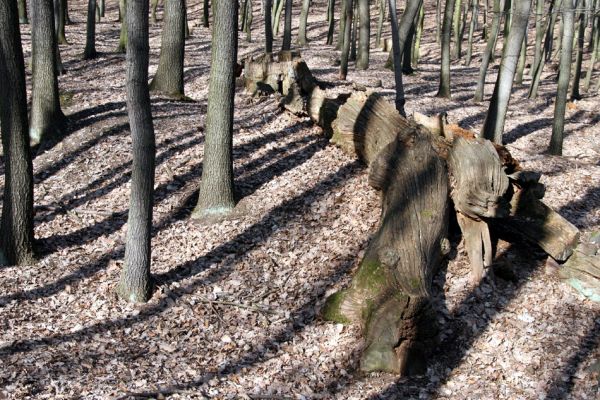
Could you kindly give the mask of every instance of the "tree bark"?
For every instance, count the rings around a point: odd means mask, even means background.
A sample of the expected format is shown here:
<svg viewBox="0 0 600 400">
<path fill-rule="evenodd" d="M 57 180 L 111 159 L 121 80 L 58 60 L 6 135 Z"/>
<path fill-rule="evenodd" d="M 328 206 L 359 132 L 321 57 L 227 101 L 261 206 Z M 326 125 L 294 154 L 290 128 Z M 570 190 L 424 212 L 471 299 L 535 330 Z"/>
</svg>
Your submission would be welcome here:
<svg viewBox="0 0 600 400">
<path fill-rule="evenodd" d="M 290 50 L 291 46 L 291 41 L 292 19 L 292 0 L 285 0 L 285 5 L 284 28 L 284 33 L 283 37 L 282 50 L 287 51 L 285 50 Z"/>
<path fill-rule="evenodd" d="M 33 224 L 33 179 L 32 164 L 28 137 L 27 104 L 24 62 L 20 36 L 17 3 L 13 1 L 0 0 L 0 77 L 0 125 L 4 155 L 5 177 L 2 217 L 0 224 L 0 265 L 28 264 L 34 261 L 33 243 L 34 239 Z"/>
<path fill-rule="evenodd" d="M 302 5 L 298 34 L 297 42 L 299 46 L 304 46 L 308 43 L 306 30 L 307 28 L 307 22 L 310 4 L 310 0 L 303 0 Z"/>
<path fill-rule="evenodd" d="M 580 89 L 580 85 L 582 66 L 584 47 L 584 40 L 586 27 L 585 12 L 580 8 L 584 8 L 588 5 L 582 0 L 578 0 L 576 8 L 578 9 L 578 20 L 577 27 L 578 25 L 577 45 L 575 66 L 573 82 L 570 97 L 571 101 L 581 99 Z"/>
<path fill-rule="evenodd" d="M 65 5 L 65 0 L 54 0 L 54 13 L 55 25 L 57 40 L 58 44 L 62 44 L 64 45 L 68 44 L 65 34 L 65 11 L 64 13 Z"/>
<path fill-rule="evenodd" d="M 97 7 L 96 0 L 88 0 L 87 20 L 86 33 L 86 43 L 83 55 L 83 59 L 86 60 L 95 58 L 97 56 L 97 52 L 95 46 L 95 37 L 96 19 L 95 15 Z"/>
<path fill-rule="evenodd" d="M 574 27 L 574 9 L 572 0 L 565 0 L 563 3 L 563 33 L 560 62 L 560 68 L 554 114 L 553 126 L 549 150 L 550 154 L 557 155 L 562 155 L 562 149 L 564 133 L 564 122 L 566 107 L 566 102 L 571 69 L 573 41 Z"/>
<path fill-rule="evenodd" d="M 203 26 L 207 28 L 209 27 L 209 0 L 203 0 L 203 16 L 202 23 L 203 21 Z"/>
<path fill-rule="evenodd" d="M 155 142 L 148 84 L 149 37 L 148 22 L 149 5 L 147 1 L 129 1 L 127 5 L 127 14 L 126 21 L 128 33 L 127 46 L 128 50 L 126 58 L 127 68 L 127 104 L 133 151 L 130 205 L 128 219 L 127 239 L 125 253 L 125 263 L 117 290 L 119 295 L 124 299 L 131 302 L 147 302 L 151 296 L 153 284 L 150 273 L 151 253 L 151 236 L 155 162 Z"/>
<path fill-rule="evenodd" d="M 32 66 L 33 74 L 31 115 L 29 133 L 32 143 L 37 144 L 47 135 L 61 132 L 64 127 L 65 118 L 60 107 L 57 74 L 57 47 L 53 15 L 52 0 L 37 0 L 32 3 Z"/>
<path fill-rule="evenodd" d="M 482 137 L 499 144 L 501 144 L 504 125 L 516 69 L 527 25 L 530 8 L 530 0 L 516 0 L 515 5 L 515 14 L 512 18 L 509 36 L 508 36 L 498 75 L 488 111 L 482 130 Z"/>
<path fill-rule="evenodd" d="M 26 0 L 18 0 L 18 9 L 19 23 L 22 24 L 29 24 L 29 22 L 27 12 L 27 7 Z"/>
<path fill-rule="evenodd" d="M 333 44 L 333 37 L 335 25 L 335 0 L 328 0 L 327 18 L 328 24 L 328 30 L 326 44 L 331 45 Z"/>
<path fill-rule="evenodd" d="M 272 0 L 265 0 L 265 53 L 268 54 L 272 53 L 273 40 L 272 19 Z"/>
<path fill-rule="evenodd" d="M 386 0 L 379 0 L 378 5 L 379 12 L 378 17 L 377 29 L 376 36 L 376 47 L 378 48 L 383 48 L 382 37 L 383 23 L 385 18 L 386 10 Z"/>
<path fill-rule="evenodd" d="M 364 70 L 368 69 L 369 65 L 370 36 L 370 19 L 369 0 L 357 0 L 358 2 L 359 27 L 358 56 L 356 63 L 356 68 L 359 70 Z"/>
<path fill-rule="evenodd" d="M 119 0 L 119 7 L 121 19 L 121 27 L 120 32 L 119 43 L 116 51 L 119 53 L 126 53 L 126 46 L 128 41 L 127 34 L 127 0 Z"/>
<path fill-rule="evenodd" d="M 553 35 L 557 12 L 553 12 L 553 9 L 559 10 L 562 0 L 553 0 L 550 4 L 547 28 L 543 48 L 537 62 L 533 64 L 532 82 L 528 94 L 528 98 L 531 99 L 536 98 L 542 71 L 547 58 L 548 52 L 551 52 L 552 48 Z"/>
<path fill-rule="evenodd" d="M 482 58 L 477 85 L 474 97 L 474 102 L 481 102 L 483 99 L 485 80 L 489 64 L 493 56 L 496 42 L 500 28 L 500 10 L 502 10 L 504 6 L 504 0 L 494 0 L 493 10 L 494 14 L 490 31 L 490 34 Z"/>
<path fill-rule="evenodd" d="M 446 3 L 442 28 L 441 53 L 441 60 L 440 79 L 439 88 L 436 97 L 451 98 L 450 81 L 450 42 L 452 22 L 454 12 L 455 2 L 457 0 L 446 0 Z"/>
<path fill-rule="evenodd" d="M 150 85 L 150 90 L 160 92 L 175 98 L 184 98 L 184 92 L 183 67 L 184 66 L 185 34 L 185 8 L 184 0 L 165 0 L 163 28 L 161 39 L 161 47 L 157 71 Z"/>
<path fill-rule="evenodd" d="M 353 15 L 353 0 L 346 0 L 345 14 L 343 17 L 345 21 L 344 24 L 344 30 L 340 64 L 340 79 L 345 80 L 347 76 L 348 67 L 348 63 L 350 55 L 351 45 L 351 34 Z"/>
<path fill-rule="evenodd" d="M 237 7 L 235 3 L 225 0 L 215 0 L 213 4 L 213 19 L 212 54 L 205 139 L 204 159 L 198 204 L 191 217 L 198 218 L 227 215 L 235 206 L 234 192 L 232 150 L 233 122 L 235 83 L 235 69 L 237 57 Z"/>
</svg>

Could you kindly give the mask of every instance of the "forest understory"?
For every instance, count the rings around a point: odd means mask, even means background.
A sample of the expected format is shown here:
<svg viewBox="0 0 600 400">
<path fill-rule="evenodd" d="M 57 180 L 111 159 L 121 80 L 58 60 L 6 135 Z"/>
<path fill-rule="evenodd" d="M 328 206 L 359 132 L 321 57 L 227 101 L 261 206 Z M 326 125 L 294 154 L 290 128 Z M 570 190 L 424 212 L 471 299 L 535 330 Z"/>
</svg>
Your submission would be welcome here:
<svg viewBox="0 0 600 400">
<path fill-rule="evenodd" d="M 424 375 L 399 378 L 388 373 L 362 374 L 356 369 L 362 344 L 358 327 L 325 322 L 318 315 L 327 295 L 347 286 L 380 219 L 380 195 L 368 185 L 367 171 L 360 163 L 331 144 L 309 117 L 298 117 L 279 108 L 277 96 L 253 97 L 238 88 L 235 97 L 234 170 L 239 202 L 233 215 L 221 223 L 206 226 L 189 218 L 196 201 L 201 174 L 210 59 L 210 30 L 201 26 L 201 1 L 188 3 L 191 34 L 185 49 L 185 95 L 194 101 L 176 101 L 154 94 L 152 100 L 157 156 L 151 271 L 158 285 L 149 303 L 132 306 L 114 294 L 123 260 L 131 169 L 131 147 L 125 98 L 125 55 L 115 52 L 119 38 L 116 1 L 107 2 L 106 18 L 97 24 L 98 59 L 82 62 L 87 1 L 71 0 L 70 16 L 74 23 L 65 27 L 69 44 L 59 46 L 66 72 L 59 80 L 63 109 L 68 118 L 68 128 L 61 139 L 49 139 L 34 149 L 35 231 L 40 261 L 33 266 L 0 267 L 0 398 L 19 399 L 125 399 L 129 398 L 218 399 L 534 399 L 597 399 L 600 386 L 600 304 L 590 301 L 561 280 L 541 249 L 517 240 L 499 241 L 495 262 L 496 282 L 469 283 L 469 261 L 459 236 L 453 237 L 449 263 L 434 278 L 434 304 L 440 329 L 440 342 Z M 504 144 L 525 169 L 540 172 L 547 191 L 543 201 L 579 228 L 584 238 L 600 228 L 600 97 L 585 93 L 582 99 L 567 105 L 563 157 L 547 155 L 552 126 L 556 71 L 546 67 L 537 100 L 526 99 L 531 76 L 527 67 L 523 84 L 514 86 L 505 127 Z M 478 36 L 471 65 L 452 62 L 452 100 L 437 98 L 440 56 L 432 18 L 427 18 L 416 73 L 404 77 L 407 115 L 418 112 L 431 116 L 446 111 L 451 122 L 479 133 L 489 103 L 472 102 L 484 41 Z M 372 48 L 369 70 L 359 72 L 351 65 L 346 82 L 338 80 L 337 51 L 326 43 L 325 1 L 314 1 L 309 18 L 307 47 L 298 49 L 315 77 L 341 93 L 360 85 L 394 99 L 394 73 L 384 67 L 388 54 Z M 262 17 L 257 3 L 251 44 L 240 31 L 239 59 L 263 52 Z M 157 70 L 162 11 L 160 6 L 158 23 L 150 25 L 150 77 Z M 26 66 L 31 56 L 29 25 L 21 25 Z M 499 56 L 487 76 L 486 99 L 492 94 Z M 4 186 L 4 164 L 0 162 L 0 187 Z M 295 41 L 299 8 L 293 17 Z"/>
</svg>

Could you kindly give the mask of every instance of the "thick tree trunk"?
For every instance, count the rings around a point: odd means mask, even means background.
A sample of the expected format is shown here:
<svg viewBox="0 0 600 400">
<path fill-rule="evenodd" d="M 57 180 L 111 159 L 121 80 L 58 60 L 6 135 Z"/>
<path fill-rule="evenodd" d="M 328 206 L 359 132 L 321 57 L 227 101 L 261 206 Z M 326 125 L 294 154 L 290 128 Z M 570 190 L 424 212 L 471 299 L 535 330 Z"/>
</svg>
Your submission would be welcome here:
<svg viewBox="0 0 600 400">
<path fill-rule="evenodd" d="M 574 26 L 574 9 L 572 0 L 565 0 L 563 3 L 563 27 L 564 25 L 560 62 L 560 68 L 554 114 L 553 126 L 550 144 L 549 148 L 549 152 L 554 155 L 562 155 L 562 148 L 564 133 L 564 121 L 568 88 L 570 77 L 572 57 Z"/>
<path fill-rule="evenodd" d="M 290 50 L 291 46 L 291 41 L 292 19 L 292 0 L 285 0 L 284 33 L 283 37 L 282 50 L 287 51 L 285 50 Z"/>
<path fill-rule="evenodd" d="M 48 134 L 59 133 L 64 127 L 65 118 L 60 107 L 57 74 L 57 48 L 52 5 L 52 0 L 38 0 L 32 3 L 32 66 L 33 74 L 31 116 L 29 133 L 32 143 L 37 144 Z"/>
<path fill-rule="evenodd" d="M 436 95 L 438 97 L 447 98 L 451 98 L 450 81 L 450 42 L 452 22 L 456 0 L 446 0 L 446 3 L 442 28 L 441 53 L 440 82 L 438 91 Z"/>
<path fill-rule="evenodd" d="M 343 46 L 345 33 L 346 14 L 346 10 L 348 6 L 348 0 L 340 0 L 340 10 L 339 27 L 337 44 L 336 46 L 336 50 L 341 50 Z"/>
<path fill-rule="evenodd" d="M 150 273 L 151 253 L 151 237 L 155 160 L 155 142 L 148 85 L 149 36 L 148 27 L 148 1 L 129 1 L 127 7 L 127 16 L 126 20 L 128 33 L 127 69 L 127 104 L 133 150 L 133 156 L 130 205 L 129 210 L 125 261 L 117 291 L 122 298 L 131 302 L 147 302 L 151 296 L 153 283 Z"/>
<path fill-rule="evenodd" d="M 4 155 L 5 180 L 2 215 L 0 226 L 0 265 L 28 264 L 34 261 L 33 246 L 34 239 L 33 226 L 33 179 L 32 164 L 28 137 L 27 104 L 24 62 L 19 29 L 17 3 L 13 1 L 0 1 L 0 72 L 0 125 Z"/>
<path fill-rule="evenodd" d="M 505 120 L 515 74 L 516 68 L 520 53 L 522 44 L 527 26 L 530 7 L 530 0 L 516 0 L 515 5 L 515 14 L 513 17 L 509 35 L 505 47 L 500 68 L 486 118 L 482 130 L 482 137 L 493 141 L 498 144 L 501 143 Z"/>
<path fill-rule="evenodd" d="M 364 70 L 368 69 L 369 65 L 370 36 L 370 19 L 369 0 L 358 0 L 359 29 L 358 52 L 358 57 L 356 63 L 356 68 L 360 70 Z"/>
<path fill-rule="evenodd" d="M 27 12 L 27 7 L 26 0 L 18 0 L 18 9 L 19 23 L 22 24 L 29 24 L 29 22 Z"/>
<path fill-rule="evenodd" d="M 302 5 L 297 41 L 298 45 L 302 46 L 306 45 L 308 41 L 306 32 L 307 26 L 308 13 L 309 13 L 310 0 L 303 0 Z"/>
<path fill-rule="evenodd" d="M 235 204 L 234 194 L 232 148 L 234 100 L 235 88 L 235 69 L 237 58 L 237 7 L 235 3 L 223 0 L 216 0 L 213 4 L 212 62 L 210 75 L 203 169 L 198 203 L 192 215 L 195 218 L 225 215 L 231 211 Z"/>
<path fill-rule="evenodd" d="M 272 17 L 271 13 L 272 9 L 272 0 L 265 0 L 265 53 L 268 54 L 272 53 L 273 40 L 272 21 L 271 22 Z"/>
<path fill-rule="evenodd" d="M 496 42 L 500 28 L 500 16 L 501 18 L 500 10 L 502 10 L 504 5 L 504 0 L 494 0 L 493 10 L 494 14 L 492 19 L 492 23 L 489 37 L 482 58 L 477 85 L 474 97 L 474 102 L 480 102 L 483 100 L 484 88 L 487 71 L 489 64 L 494 54 Z"/>
<path fill-rule="evenodd" d="M 185 39 L 185 8 L 184 0 L 166 0 L 165 4 L 163 28 L 161 39 L 161 46 L 158 69 L 150 85 L 150 90 L 161 92 L 171 97 L 180 98 L 184 98 L 184 85 L 183 74 Z"/>
<path fill-rule="evenodd" d="M 83 59 L 86 60 L 95 58 L 97 56 L 97 52 L 95 46 L 95 36 L 96 20 L 95 15 L 97 7 L 96 0 L 88 0 L 87 20 L 86 33 L 86 43 L 83 55 Z"/>
</svg>

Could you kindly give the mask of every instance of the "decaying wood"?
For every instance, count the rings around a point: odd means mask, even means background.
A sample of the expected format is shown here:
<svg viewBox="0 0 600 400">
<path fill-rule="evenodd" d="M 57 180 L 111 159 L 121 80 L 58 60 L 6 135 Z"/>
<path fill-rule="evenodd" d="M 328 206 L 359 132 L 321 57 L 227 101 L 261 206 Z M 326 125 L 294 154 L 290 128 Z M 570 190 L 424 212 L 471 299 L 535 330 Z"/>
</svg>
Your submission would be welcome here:
<svg viewBox="0 0 600 400">
<path fill-rule="evenodd" d="M 584 295 L 594 301 L 600 302 L 600 243 L 596 243 L 585 241 L 578 245 L 573 254 L 559 271 L 560 277 L 577 290 Z"/>
<path fill-rule="evenodd" d="M 447 122 L 444 114 L 431 118 L 416 114 L 414 121 L 402 117 L 392 104 L 379 95 L 366 90 L 332 96 L 316 85 L 305 64 L 297 59 L 279 63 L 287 66 L 280 71 L 300 71 L 284 75 L 280 72 L 277 79 L 281 87 L 287 78 L 284 106 L 290 111 L 307 115 L 331 137 L 331 142 L 363 161 L 369 168 L 369 184 L 382 192 L 382 214 L 379 228 L 370 243 L 349 287 L 329 297 L 323 311 L 324 318 L 344 323 L 355 322 L 361 325 L 365 341 L 360 367 L 364 371 L 388 371 L 401 374 L 407 374 L 424 370 L 429 352 L 434 346 L 437 336 L 436 319 L 430 304 L 432 278 L 449 248 L 447 235 L 449 204 L 454 205 L 473 267 L 473 281 L 478 282 L 489 273 L 493 260 L 490 224 L 506 227 L 537 243 L 559 261 L 567 258 L 577 242 L 578 232 L 570 223 L 539 201 L 545 191 L 539 181 L 539 174 L 522 170 L 506 148 L 478 138 L 471 132 Z M 278 69 L 271 62 L 267 69 L 272 72 Z M 449 202 L 450 189 L 453 202 Z"/>
</svg>

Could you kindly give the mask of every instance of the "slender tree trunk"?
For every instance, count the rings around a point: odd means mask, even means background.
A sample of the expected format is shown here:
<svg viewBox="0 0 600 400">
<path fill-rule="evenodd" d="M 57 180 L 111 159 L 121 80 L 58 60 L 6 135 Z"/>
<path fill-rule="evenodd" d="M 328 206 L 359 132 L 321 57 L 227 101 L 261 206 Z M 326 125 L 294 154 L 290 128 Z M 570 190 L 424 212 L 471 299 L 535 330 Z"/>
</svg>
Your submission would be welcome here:
<svg viewBox="0 0 600 400">
<path fill-rule="evenodd" d="M 335 24 L 335 19 L 334 15 L 335 7 L 335 0 L 328 0 L 327 19 L 328 17 L 328 28 L 327 39 L 326 44 L 331 45 L 333 44 L 333 39 Z"/>
<path fill-rule="evenodd" d="M 444 14 L 444 18 L 442 28 L 441 61 L 440 78 L 439 88 L 436 97 L 451 98 L 450 81 L 450 41 L 452 22 L 456 0 L 446 0 L 446 4 Z"/>
<path fill-rule="evenodd" d="M 482 57 L 482 63 L 481 61 L 479 76 L 474 97 L 474 102 L 481 102 L 483 98 L 485 81 L 488 67 L 495 49 L 496 40 L 500 29 L 500 12 L 503 8 L 504 0 L 494 0 L 493 11 L 494 15 L 493 16 L 491 28 L 486 47 Z"/>
<path fill-rule="evenodd" d="M 235 204 L 234 193 L 232 149 L 233 122 L 235 84 L 235 69 L 237 57 L 237 8 L 234 2 L 226 0 L 214 0 L 213 7 L 212 59 L 210 77 L 205 139 L 204 157 L 201 183 L 198 203 L 192 215 L 195 218 L 225 215 L 233 209 Z"/>
<path fill-rule="evenodd" d="M 435 15 L 436 21 L 436 42 L 437 44 L 441 44 L 441 27 L 442 23 L 441 16 L 442 0 L 436 0 L 436 17 Z"/>
<path fill-rule="evenodd" d="M 527 29 L 526 29 L 523 41 L 521 47 L 519 59 L 516 72 L 515 79 L 515 83 L 518 84 L 522 84 L 525 65 L 526 63 L 527 40 Z"/>
<path fill-rule="evenodd" d="M 528 94 L 528 98 L 532 99 L 536 98 L 542 71 L 545 63 L 548 59 L 548 51 L 552 52 L 552 45 L 554 28 L 556 21 L 557 12 L 553 12 L 553 9 L 559 10 L 562 2 L 562 0 L 553 0 L 550 5 L 548 20 L 549 22 L 547 27 L 544 45 L 537 63 L 533 65 L 532 82 Z"/>
<path fill-rule="evenodd" d="M 402 73 L 406 75 L 411 75 L 414 71 L 411 64 L 412 58 L 413 43 L 415 35 L 415 23 L 414 21 L 410 28 L 406 41 L 404 42 L 404 46 L 402 52 Z"/>
<path fill-rule="evenodd" d="M 0 127 L 2 139 L 5 178 L 2 216 L 0 224 L 0 265 L 28 264 L 34 261 L 33 244 L 34 240 L 33 223 L 33 179 L 32 164 L 28 137 L 27 104 L 24 61 L 18 22 L 18 10 L 16 1 L 0 0 L 0 71 Z"/>
<path fill-rule="evenodd" d="M 203 15 L 202 22 L 204 27 L 208 28 L 209 26 L 209 0 L 203 0 Z"/>
<path fill-rule="evenodd" d="M 275 36 L 279 35 L 280 25 L 281 16 L 284 6 L 284 2 L 287 2 L 287 0 L 274 0 L 276 1 L 275 6 L 276 4 L 275 11 L 275 17 L 273 21 L 272 22 Z"/>
<path fill-rule="evenodd" d="M 358 0 L 359 29 L 358 58 L 356 64 L 356 68 L 360 70 L 365 70 L 369 68 L 370 48 L 370 19 L 369 0 Z"/>
<path fill-rule="evenodd" d="M 184 0 L 166 0 L 165 3 L 163 29 L 161 37 L 161 45 L 158 68 L 156 73 L 150 85 L 150 90 L 160 92 L 175 98 L 184 98 L 183 64 L 184 66 L 185 32 L 185 7 Z"/>
<path fill-rule="evenodd" d="M 95 46 L 95 31 L 96 21 L 95 14 L 97 7 L 96 0 L 88 0 L 87 20 L 86 33 L 86 42 L 85 49 L 83 55 L 83 59 L 86 60 L 95 58 L 97 56 L 97 52 Z"/>
<path fill-rule="evenodd" d="M 156 13 L 158 5 L 159 0 L 150 0 L 151 2 L 151 17 L 152 23 L 156 23 L 157 21 Z"/>
<path fill-rule="evenodd" d="M 486 118 L 482 130 L 482 137 L 500 144 L 502 139 L 503 130 L 516 68 L 522 44 L 527 26 L 530 7 L 530 0 L 515 0 L 515 15 L 513 16 L 509 35 L 506 41 L 505 50 L 502 59 L 498 76 Z"/>
<path fill-rule="evenodd" d="M 265 0 L 265 53 L 272 53 L 273 40 L 272 21 L 271 22 L 272 17 L 271 13 L 272 11 L 272 0 Z"/>
<path fill-rule="evenodd" d="M 465 61 L 465 65 L 469 67 L 471 60 L 472 56 L 473 38 L 476 23 L 478 16 L 478 0 L 471 0 L 471 8 L 472 6 L 471 19 L 469 29 L 467 49 L 466 57 Z M 483 0 L 486 1 L 488 0 Z"/>
<path fill-rule="evenodd" d="M 29 24 L 29 22 L 27 12 L 27 7 L 26 0 L 18 0 L 18 7 L 19 23 L 22 24 Z"/>
<path fill-rule="evenodd" d="M 337 45 L 336 46 L 336 50 L 340 50 L 343 48 L 345 33 L 346 14 L 346 10 L 348 6 L 348 1 L 350 0 L 341 0 L 340 9 L 339 28 Z"/>
<path fill-rule="evenodd" d="M 579 90 L 580 84 L 582 66 L 584 47 L 584 41 L 586 25 L 585 20 L 585 12 L 580 10 L 586 6 L 585 2 L 581 0 L 578 0 L 576 9 L 579 9 L 578 14 L 578 24 L 577 45 L 575 66 L 574 73 L 574 77 L 570 96 L 571 100 L 577 100 L 581 99 L 581 95 Z"/>
<path fill-rule="evenodd" d="M 382 37 L 383 23 L 385 18 L 386 10 L 386 0 L 379 0 L 378 5 L 379 12 L 378 17 L 377 29 L 376 36 L 376 47 L 378 48 L 383 48 Z"/>
<path fill-rule="evenodd" d="M 68 44 L 65 34 L 65 23 L 64 2 L 67 0 L 54 0 L 54 14 L 56 34 L 58 43 L 64 45 Z"/>
<path fill-rule="evenodd" d="M 488 1 L 490 0 L 483 0 L 483 23 L 482 36 L 481 36 L 483 40 L 487 41 L 489 36 L 488 17 L 488 8 L 489 10 Z"/>
<path fill-rule="evenodd" d="M 570 77 L 574 30 L 574 9 L 572 0 L 565 0 L 563 3 L 563 33 L 560 63 L 560 68 L 554 114 L 553 126 L 549 150 L 550 154 L 557 155 L 562 155 L 562 149 L 564 133 L 564 123 L 568 88 Z"/>
<path fill-rule="evenodd" d="M 600 1 L 596 0 L 595 8 L 595 12 L 593 17 L 591 34 L 592 38 L 592 47 L 590 56 L 590 60 L 587 73 L 584 82 L 584 90 L 589 92 L 589 89 L 594 68 L 594 65 L 597 59 L 599 43 L 600 41 Z"/>
<path fill-rule="evenodd" d="M 345 80 L 347 76 L 348 66 L 348 62 L 350 57 L 351 43 L 351 34 L 353 15 L 353 0 L 346 0 L 345 14 L 343 17 L 345 21 L 344 24 L 344 36 L 341 54 L 340 69 L 340 79 Z"/>
<path fill-rule="evenodd" d="M 544 0 L 536 0 L 536 7 L 535 24 L 536 34 L 534 55 L 534 59 L 531 70 L 532 75 L 534 70 L 533 67 L 538 65 L 541 56 L 542 50 L 542 42 L 544 34 L 543 18 L 544 4 Z M 550 20 L 551 15 L 548 15 L 548 20 Z"/>
<path fill-rule="evenodd" d="M 359 20 L 357 5 L 358 0 L 354 1 L 353 19 L 352 21 L 351 42 L 351 47 L 349 61 L 355 62 L 357 57 L 357 34 L 358 18 Z"/>
<path fill-rule="evenodd" d="M 153 284 L 150 272 L 151 256 L 151 236 L 155 162 L 155 142 L 148 84 L 149 37 L 148 18 L 148 1 L 129 1 L 127 5 L 127 15 L 126 20 L 128 33 L 127 44 L 128 51 L 126 56 L 127 70 L 127 104 L 132 143 L 133 162 L 132 167 L 131 190 L 124 267 L 122 271 L 117 291 L 122 298 L 131 302 L 147 302 L 151 296 Z"/>
<path fill-rule="evenodd" d="M 100 16 L 104 18 L 105 16 L 105 0 L 99 0 L 99 4 Z"/>
<path fill-rule="evenodd" d="M 452 49 L 451 57 L 454 59 L 459 59 L 461 50 L 460 47 L 460 27 L 462 22 L 461 13 L 461 8 L 462 0 L 455 0 L 455 4 L 454 9 L 452 23 L 454 39 L 454 46 Z"/>
<path fill-rule="evenodd" d="M 37 145 L 46 135 L 60 132 L 64 127 L 65 118 L 60 107 L 57 74 L 57 48 L 52 5 L 52 0 L 36 0 L 32 5 L 32 67 L 33 73 L 31 119 L 29 132 L 32 143 Z"/>
<path fill-rule="evenodd" d="M 253 19 L 253 5 L 252 0 L 248 0 L 246 7 L 246 12 L 245 25 L 244 30 L 246 34 L 246 38 L 247 42 L 251 42 L 252 41 L 251 30 Z"/>
<path fill-rule="evenodd" d="M 283 39 L 282 50 L 287 51 L 285 50 L 290 50 L 291 46 L 291 41 L 292 19 L 292 0 L 285 0 L 285 9 L 284 30 L 284 34 Z"/>
<path fill-rule="evenodd" d="M 310 0 L 303 0 L 299 26 L 298 35 L 297 41 L 298 45 L 302 46 L 306 45 L 308 41 L 306 32 L 307 26 L 308 13 L 309 13 Z"/>
<path fill-rule="evenodd" d="M 127 11 L 127 0 L 119 0 L 119 7 L 121 19 L 121 25 L 119 43 L 116 51 L 119 53 L 124 53 L 126 50 L 126 46 L 128 41 L 127 38 L 127 19 L 126 15 Z"/>
<path fill-rule="evenodd" d="M 416 29 L 413 49 L 412 56 L 412 64 L 416 67 L 420 58 L 420 46 L 424 25 L 424 5 L 422 1 L 420 6 L 417 18 Z"/>
</svg>

